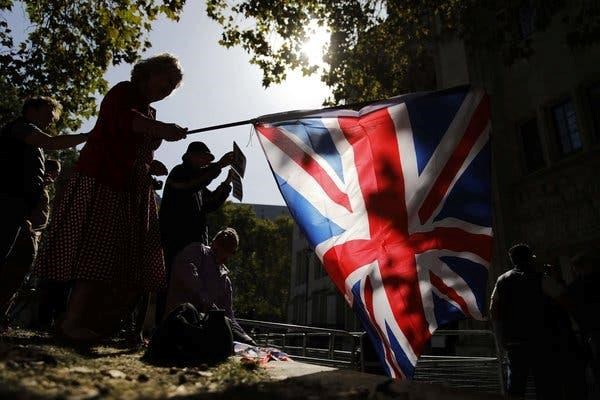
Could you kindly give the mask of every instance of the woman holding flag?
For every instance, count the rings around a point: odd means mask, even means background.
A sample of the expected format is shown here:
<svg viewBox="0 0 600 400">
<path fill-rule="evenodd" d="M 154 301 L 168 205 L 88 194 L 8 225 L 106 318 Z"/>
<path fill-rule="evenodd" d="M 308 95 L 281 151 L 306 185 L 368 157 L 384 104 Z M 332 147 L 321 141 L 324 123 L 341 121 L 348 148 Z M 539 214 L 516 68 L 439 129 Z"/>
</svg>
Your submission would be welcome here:
<svg viewBox="0 0 600 400">
<path fill-rule="evenodd" d="M 55 205 L 51 223 L 33 271 L 42 278 L 71 283 L 72 287 L 65 318 L 56 325 L 58 334 L 71 341 L 93 342 L 114 331 L 123 315 L 129 311 L 138 296 L 162 288 L 165 284 L 164 262 L 160 243 L 158 222 L 151 175 L 167 175 L 167 168 L 161 163 L 153 159 L 153 153 L 159 146 L 162 140 L 175 141 L 185 138 L 187 130 L 175 124 L 155 121 L 155 111 L 150 104 L 163 99 L 172 93 L 181 83 L 182 71 L 178 60 L 167 53 L 140 61 L 133 67 L 130 80 L 115 85 L 104 97 L 96 124 L 70 178 L 64 193 Z"/>
</svg>

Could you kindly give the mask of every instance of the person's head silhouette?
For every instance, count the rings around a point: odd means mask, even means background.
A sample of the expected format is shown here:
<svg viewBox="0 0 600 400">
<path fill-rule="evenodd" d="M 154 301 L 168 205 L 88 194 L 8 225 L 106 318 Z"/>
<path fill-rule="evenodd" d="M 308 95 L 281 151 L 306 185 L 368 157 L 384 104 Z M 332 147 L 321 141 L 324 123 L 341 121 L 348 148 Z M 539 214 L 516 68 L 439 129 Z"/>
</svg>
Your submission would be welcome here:
<svg viewBox="0 0 600 400">
<path fill-rule="evenodd" d="M 521 270 L 526 271 L 534 271 L 534 262 L 536 257 L 533 253 L 532 249 L 526 243 L 520 243 L 513 246 L 509 249 L 509 256 L 510 260 L 514 267 Z"/>
</svg>

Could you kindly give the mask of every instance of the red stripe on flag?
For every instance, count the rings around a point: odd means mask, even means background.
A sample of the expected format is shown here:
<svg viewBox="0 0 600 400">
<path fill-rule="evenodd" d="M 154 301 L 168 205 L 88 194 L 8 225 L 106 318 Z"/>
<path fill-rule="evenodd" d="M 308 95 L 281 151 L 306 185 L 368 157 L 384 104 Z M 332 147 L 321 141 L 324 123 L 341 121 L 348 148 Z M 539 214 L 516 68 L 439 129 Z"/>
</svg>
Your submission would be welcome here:
<svg viewBox="0 0 600 400">
<path fill-rule="evenodd" d="M 276 146 L 293 160 L 297 164 L 317 181 L 320 186 L 331 199 L 336 203 L 347 209 L 348 211 L 352 211 L 350 201 L 346 193 L 342 192 L 334 182 L 326 171 L 308 154 L 288 137 L 280 132 L 278 129 L 268 125 L 257 125 L 256 128 L 262 135 Z"/>
<path fill-rule="evenodd" d="M 323 256 L 323 261 L 324 267 L 329 276 L 337 286 L 341 293 L 346 293 L 345 282 L 346 278 L 357 269 L 373 262 L 377 259 L 377 251 L 373 247 L 371 241 L 367 240 L 352 240 L 331 248 Z"/>
<path fill-rule="evenodd" d="M 409 246 L 409 242 L 398 242 L 390 245 L 385 248 L 371 240 L 354 240 L 333 247 L 324 254 L 323 261 L 326 271 L 334 282 L 341 293 L 346 293 L 345 281 L 348 276 L 357 269 L 377 260 L 384 287 L 377 290 L 384 290 L 394 318 L 410 345 L 415 354 L 419 354 L 431 336 L 428 329 L 428 324 L 424 316 L 423 308 L 418 281 L 414 254 Z"/>
<path fill-rule="evenodd" d="M 429 250 L 441 249 L 445 249 L 456 252 L 469 252 L 477 255 L 487 262 L 491 262 L 493 238 L 489 235 L 483 234 L 475 234 L 467 232 L 459 228 L 440 227 L 428 232 L 413 233 L 410 237 L 410 246 L 416 254 L 424 253 Z"/>
<path fill-rule="evenodd" d="M 427 222 L 446 194 L 451 184 L 477 140 L 482 135 L 490 117 L 490 110 L 489 97 L 485 94 L 473 115 L 465 132 L 459 143 L 430 190 L 419 211 L 419 216 L 422 223 Z"/>
<path fill-rule="evenodd" d="M 380 274 L 387 298 L 397 323 L 412 348 L 414 354 L 419 354 L 430 338 L 429 325 L 425 317 L 416 266 L 415 256 L 409 246 L 409 242 L 405 241 L 378 248 L 379 252 L 378 258 Z"/>
<path fill-rule="evenodd" d="M 338 119 L 341 130 L 353 148 L 355 163 L 362 192 L 366 207 L 369 212 L 369 222 L 372 239 L 385 241 L 387 236 L 407 231 L 407 221 L 404 190 L 404 178 L 402 173 L 401 160 L 396 134 L 395 125 L 386 107 L 368 114 L 360 118 L 340 117 Z M 391 234 L 390 230 L 396 231 Z"/>
<path fill-rule="evenodd" d="M 429 271 L 430 279 L 431 284 L 439 290 L 439 291 L 457 304 L 458 304 L 464 314 L 473 318 L 464 299 L 452 288 L 446 285 L 441 278 L 434 274 L 433 272 Z"/>
<path fill-rule="evenodd" d="M 404 191 L 404 178 L 402 173 L 401 158 L 394 124 L 388 111 L 384 108 L 359 118 L 338 117 L 341 130 L 353 148 L 354 158 L 362 193 L 368 213 L 368 217 L 372 248 L 376 255 L 384 287 L 376 290 L 384 290 L 396 321 L 413 350 L 417 354 L 426 344 L 430 336 L 422 305 L 414 256 L 408 247 L 407 215 Z"/>
</svg>

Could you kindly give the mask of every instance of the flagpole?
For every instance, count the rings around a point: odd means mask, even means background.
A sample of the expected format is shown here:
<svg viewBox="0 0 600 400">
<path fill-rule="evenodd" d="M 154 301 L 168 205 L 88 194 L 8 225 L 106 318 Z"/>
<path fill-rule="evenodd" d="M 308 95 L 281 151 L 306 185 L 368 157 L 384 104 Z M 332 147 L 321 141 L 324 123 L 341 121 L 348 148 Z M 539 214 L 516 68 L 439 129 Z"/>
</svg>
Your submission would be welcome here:
<svg viewBox="0 0 600 400">
<path fill-rule="evenodd" d="M 187 134 L 197 133 L 215 130 L 238 126 L 250 124 L 253 124 L 258 120 L 254 119 L 247 119 L 249 120 L 239 121 L 231 123 L 216 125 L 211 126 L 192 130 L 191 131 L 187 131 Z"/>
<path fill-rule="evenodd" d="M 311 116 L 318 113 L 341 110 L 347 110 L 349 111 L 370 104 L 374 104 L 382 102 L 389 101 L 389 100 L 382 100 L 367 102 L 354 103 L 352 104 L 329 107 L 321 109 L 303 110 L 297 110 L 270 114 L 251 119 L 224 124 L 210 126 L 202 128 L 187 131 L 187 134 L 191 134 L 216 130 L 243 125 L 260 123 L 274 123 L 292 119 L 299 119 Z"/>
</svg>

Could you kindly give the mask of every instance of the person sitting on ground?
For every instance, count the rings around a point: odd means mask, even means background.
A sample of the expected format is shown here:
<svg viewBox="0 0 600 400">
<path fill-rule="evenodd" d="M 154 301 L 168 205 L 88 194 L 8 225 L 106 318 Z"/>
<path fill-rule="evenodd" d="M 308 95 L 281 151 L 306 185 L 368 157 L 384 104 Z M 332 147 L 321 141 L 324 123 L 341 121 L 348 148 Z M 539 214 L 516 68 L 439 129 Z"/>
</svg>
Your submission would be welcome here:
<svg viewBox="0 0 600 400">
<path fill-rule="evenodd" d="M 225 263 L 238 248 L 239 240 L 237 232 L 232 228 L 225 228 L 216 234 L 210 247 L 200 242 L 192 243 L 179 253 L 174 262 L 167 298 L 167 302 L 165 310 L 167 314 L 181 304 L 190 302 L 199 312 L 206 312 L 214 308 L 223 309 L 230 320 L 231 326 L 235 340 L 254 345 L 254 341 L 241 327 L 235 319 L 232 305 L 233 299 L 233 293 L 232 286 Z"/>
<path fill-rule="evenodd" d="M 231 190 L 231 174 L 213 192 L 206 187 L 220 174 L 222 169 L 233 162 L 233 152 L 226 153 L 218 162 L 212 162 L 215 158 L 204 142 L 191 142 L 182 158 L 183 162 L 173 168 L 166 181 L 159 213 L 161 236 L 165 259 L 167 283 L 170 279 L 171 264 L 178 253 L 190 243 L 197 242 L 208 244 L 208 239 L 206 218 L 208 213 L 215 211 L 223 205 Z M 158 294 L 156 313 L 156 323 L 160 322 L 163 317 L 166 292 Z"/>
<path fill-rule="evenodd" d="M 122 319 L 144 294 L 163 289 L 166 283 L 157 212 L 155 201 L 152 176 L 166 175 L 168 171 L 160 161 L 154 159 L 154 152 L 163 141 L 177 141 L 185 138 L 187 130 L 175 124 L 156 120 L 156 110 L 150 105 L 167 97 L 180 85 L 183 75 L 179 61 L 171 54 L 161 54 L 140 61 L 132 69 L 130 81 L 120 82 L 110 89 L 102 101 L 97 121 L 71 175 L 53 209 L 51 220 L 34 266 L 34 273 L 38 278 L 71 283 L 72 287 L 64 319 L 56 325 L 58 335 L 67 340 L 87 344 L 99 341 L 116 332 Z"/>
</svg>

